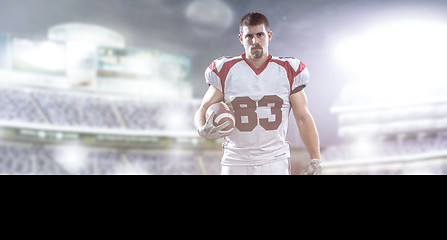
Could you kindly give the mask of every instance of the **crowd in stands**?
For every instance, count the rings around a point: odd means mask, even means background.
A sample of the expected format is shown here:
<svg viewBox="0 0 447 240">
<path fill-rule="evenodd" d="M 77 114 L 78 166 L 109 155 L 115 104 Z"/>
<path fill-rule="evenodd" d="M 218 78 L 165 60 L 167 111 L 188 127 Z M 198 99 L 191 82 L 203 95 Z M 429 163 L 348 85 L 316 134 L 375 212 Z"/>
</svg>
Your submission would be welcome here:
<svg viewBox="0 0 447 240">
<path fill-rule="evenodd" d="M 129 152 L 112 149 L 76 148 L 74 153 L 72 147 L 68 146 L 59 147 L 53 146 L 36 146 L 25 144 L 0 143 L 0 174 L 43 175 L 65 175 L 69 174 L 82 175 L 123 175 L 127 174 L 172 175 L 192 174 L 196 175 L 205 174 L 219 174 L 220 170 L 219 156 L 211 154 L 200 154 L 188 152 L 176 153 L 165 152 L 135 151 Z"/>
<path fill-rule="evenodd" d="M 180 130 L 186 131 L 189 130 L 194 131 L 193 120 L 194 112 L 198 107 L 197 103 L 190 101 L 155 101 L 141 98 L 121 97 L 76 92 L 35 89 L 29 90 L 0 88 L 0 120 L 27 123 L 36 123 L 57 126 L 84 127 L 107 129 L 152 130 L 165 130 L 169 131 Z"/>
<path fill-rule="evenodd" d="M 52 126 L 59 128 L 90 128 L 106 130 L 158 131 L 195 131 L 193 124 L 193 117 L 199 103 L 192 101 L 170 101 L 139 97 L 123 96 L 117 96 L 95 93 L 75 91 L 61 91 L 49 89 L 33 89 L 0 87 L 0 121 L 27 124 L 36 124 Z M 69 147 L 41 144 L 30 144 L 26 143 L 12 144 L 6 142 L 0 143 L 0 174 L 114 174 L 218 174 L 220 167 L 219 163 L 220 153 L 212 155 L 206 155 L 195 153 L 179 153 L 144 151 L 133 151 L 110 149 L 79 148 L 74 150 Z"/>
<path fill-rule="evenodd" d="M 18 121 L 30 123 L 44 123 L 45 119 L 40 115 L 39 115 L 38 111 L 34 105 L 30 96 L 27 91 L 11 89 L 6 89 L 0 88 L 0 120 L 13 121 Z"/>
<path fill-rule="evenodd" d="M 326 148 L 323 152 L 324 159 L 334 162 L 339 161 L 345 162 L 346 161 L 353 161 L 361 159 L 381 159 L 398 157 L 403 156 L 412 156 L 429 153 L 438 153 L 447 152 L 447 135 L 438 135 L 440 136 L 418 139 L 418 138 L 402 140 L 386 141 L 355 141 L 355 142 L 336 145 Z"/>
</svg>

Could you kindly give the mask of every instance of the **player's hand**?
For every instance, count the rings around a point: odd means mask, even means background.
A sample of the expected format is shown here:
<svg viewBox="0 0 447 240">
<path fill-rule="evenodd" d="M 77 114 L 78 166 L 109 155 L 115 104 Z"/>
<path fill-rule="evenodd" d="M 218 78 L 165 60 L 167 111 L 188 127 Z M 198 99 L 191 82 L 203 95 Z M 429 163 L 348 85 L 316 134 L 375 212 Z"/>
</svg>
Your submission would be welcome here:
<svg viewBox="0 0 447 240">
<path fill-rule="evenodd" d="M 222 129 L 223 129 L 230 125 L 230 122 L 226 122 L 216 127 L 214 126 L 213 121 L 215 113 L 213 111 L 208 118 L 204 126 L 198 130 L 199 135 L 204 138 L 213 140 L 227 136 L 231 134 L 234 130 L 234 128 L 231 129 L 227 131 L 223 131 Z"/>
<path fill-rule="evenodd" d="M 320 175 L 321 173 L 321 165 L 320 167 L 321 160 L 317 159 L 312 159 L 308 168 L 304 173 L 304 175 Z"/>
</svg>

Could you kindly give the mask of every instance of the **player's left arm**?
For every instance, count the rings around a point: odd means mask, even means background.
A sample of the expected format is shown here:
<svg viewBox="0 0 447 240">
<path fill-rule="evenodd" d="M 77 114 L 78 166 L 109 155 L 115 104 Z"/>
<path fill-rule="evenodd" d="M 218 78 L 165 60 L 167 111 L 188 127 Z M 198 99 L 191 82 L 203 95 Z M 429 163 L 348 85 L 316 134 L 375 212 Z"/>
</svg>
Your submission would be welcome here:
<svg viewBox="0 0 447 240">
<path fill-rule="evenodd" d="M 311 161 L 309 169 L 305 172 L 316 170 L 312 173 L 319 174 L 320 172 L 319 161 L 321 160 L 320 145 L 319 137 L 316 125 L 312 116 L 308 108 L 308 104 L 307 97 L 303 89 L 297 93 L 292 94 L 290 97 L 290 101 L 293 111 L 297 126 L 299 130 L 300 136 L 310 156 Z M 315 167 L 313 166 L 318 164 L 318 169 L 310 169 Z"/>
</svg>

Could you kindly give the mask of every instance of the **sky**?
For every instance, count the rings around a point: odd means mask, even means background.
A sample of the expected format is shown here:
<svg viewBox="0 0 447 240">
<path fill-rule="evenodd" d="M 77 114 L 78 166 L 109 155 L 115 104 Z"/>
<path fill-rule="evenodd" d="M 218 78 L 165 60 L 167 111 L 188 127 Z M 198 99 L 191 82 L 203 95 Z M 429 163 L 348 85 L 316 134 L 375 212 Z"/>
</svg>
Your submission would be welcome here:
<svg viewBox="0 0 447 240">
<path fill-rule="evenodd" d="M 436 16 L 442 21 L 447 21 L 443 16 L 447 16 L 447 1 L 443 0 L 309 0 L 176 0 L 0 0 L 0 32 L 9 33 L 19 36 L 46 38 L 48 28 L 58 24 L 76 22 L 100 25 L 115 30 L 126 37 L 127 46 L 141 48 L 153 49 L 190 55 L 193 59 L 192 70 L 195 97 L 201 98 L 208 86 L 204 83 L 203 72 L 211 61 L 221 56 L 232 56 L 239 55 L 244 51 L 237 38 L 239 19 L 247 12 L 256 11 L 264 13 L 270 20 L 273 33 L 273 39 L 270 45 L 270 53 L 275 56 L 290 56 L 298 58 L 307 65 L 311 73 L 311 81 L 306 90 L 309 101 L 309 107 L 319 129 L 322 145 L 326 146 L 337 142 L 337 118 L 330 110 L 344 85 L 348 83 L 345 72 L 339 69 L 344 68 L 334 50 L 339 42 L 377 23 L 384 23 L 403 16 L 417 18 L 419 13 Z"/>
</svg>

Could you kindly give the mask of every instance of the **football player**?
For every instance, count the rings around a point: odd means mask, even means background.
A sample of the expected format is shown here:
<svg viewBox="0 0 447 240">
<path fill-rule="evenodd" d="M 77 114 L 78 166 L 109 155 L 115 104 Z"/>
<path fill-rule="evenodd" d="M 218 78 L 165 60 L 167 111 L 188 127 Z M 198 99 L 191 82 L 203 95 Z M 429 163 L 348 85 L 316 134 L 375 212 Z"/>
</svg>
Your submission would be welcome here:
<svg viewBox="0 0 447 240">
<path fill-rule="evenodd" d="M 304 89 L 309 82 L 309 71 L 305 64 L 296 58 L 284 57 L 274 57 L 269 54 L 269 46 L 273 35 L 267 18 L 261 13 L 253 12 L 245 15 L 240 22 L 240 30 L 239 39 L 245 50 L 241 56 L 231 57 L 224 57 L 214 60 L 206 70 L 205 75 L 206 82 L 209 87 L 195 116 L 194 122 L 200 136 L 210 139 L 224 137 L 226 141 L 223 145 L 222 167 L 221 174 L 226 175 L 250 175 L 254 174 L 271 175 L 290 175 L 290 149 L 286 138 L 290 109 L 294 114 L 301 138 L 310 156 L 308 160 L 309 166 L 305 173 L 311 175 L 320 174 L 320 146 L 318 133 L 312 116 L 308 108 L 307 98 Z M 229 124 L 227 122 L 217 127 L 213 126 L 211 118 L 205 119 L 206 110 L 213 104 L 221 101 L 225 102 L 235 113 L 235 128 L 231 133 L 220 131 Z"/>
</svg>

